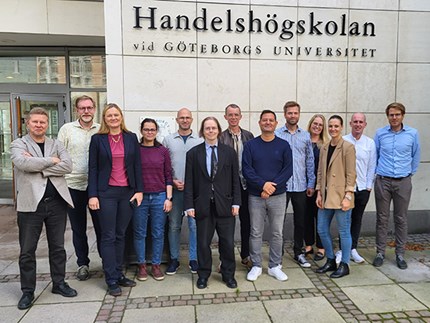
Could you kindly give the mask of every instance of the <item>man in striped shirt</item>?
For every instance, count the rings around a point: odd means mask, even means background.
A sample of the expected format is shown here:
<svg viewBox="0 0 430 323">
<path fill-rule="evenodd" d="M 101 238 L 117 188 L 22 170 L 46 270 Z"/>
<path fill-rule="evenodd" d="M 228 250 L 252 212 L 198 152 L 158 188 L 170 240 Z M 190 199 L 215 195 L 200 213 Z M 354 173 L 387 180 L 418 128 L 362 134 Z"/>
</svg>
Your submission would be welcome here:
<svg viewBox="0 0 430 323">
<path fill-rule="evenodd" d="M 289 143 L 293 154 L 293 174 L 286 184 L 287 190 L 287 208 L 290 199 L 292 203 L 294 218 L 294 259 L 301 267 L 308 268 L 312 266 L 306 259 L 303 249 L 306 209 L 306 196 L 313 196 L 315 184 L 314 158 L 311 140 L 308 132 L 297 125 L 300 117 L 300 105 L 296 102 L 292 101 L 288 101 L 283 108 L 286 121 L 285 125 L 275 131 L 276 136 L 285 140 Z"/>
</svg>

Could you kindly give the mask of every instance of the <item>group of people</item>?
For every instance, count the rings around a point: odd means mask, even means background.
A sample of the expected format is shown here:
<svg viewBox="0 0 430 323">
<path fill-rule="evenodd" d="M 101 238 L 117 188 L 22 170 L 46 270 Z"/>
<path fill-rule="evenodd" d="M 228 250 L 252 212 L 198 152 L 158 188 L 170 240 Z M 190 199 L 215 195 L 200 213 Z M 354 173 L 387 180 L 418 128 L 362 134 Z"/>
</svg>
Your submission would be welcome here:
<svg viewBox="0 0 430 323">
<path fill-rule="evenodd" d="M 46 136 L 49 120 L 47 111 L 42 108 L 34 108 L 28 113 L 26 122 L 28 134 L 14 141 L 11 146 L 12 160 L 15 165 L 20 252 L 19 260 L 22 296 L 17 307 L 24 310 L 33 304 L 36 281 L 36 250 L 43 224 L 46 228 L 53 292 L 69 298 L 78 293 L 65 282 L 66 254 L 64 248 L 64 235 L 68 213 L 73 235 L 73 243 L 77 259 L 77 280 L 90 279 L 90 265 L 87 231 L 87 205 L 91 214 L 109 295 L 121 296 L 121 287 L 133 287 L 137 283 L 123 274 L 126 230 L 132 220 L 134 244 L 138 266 L 136 279 L 146 281 L 149 274 L 146 255 L 146 243 L 149 221 L 150 225 L 152 252 L 150 275 L 156 280 L 163 280 L 165 274 L 174 275 L 180 266 L 179 257 L 182 221 L 185 215 L 189 230 L 188 251 L 190 272 L 198 274 L 197 288 L 206 288 L 212 269 L 211 243 L 216 230 L 219 240 L 220 272 L 227 287 L 236 289 L 235 270 L 234 236 L 236 217 L 240 219 L 241 249 L 241 264 L 248 268 L 247 280 L 254 281 L 262 274 L 262 246 L 265 220 L 269 227 L 269 253 L 268 274 L 281 281 L 289 279 L 282 269 L 282 259 L 285 248 L 285 222 L 288 203 L 292 202 L 294 231 L 294 260 L 304 268 L 312 267 L 308 260 L 312 253 L 316 262 L 326 258 L 325 264 L 316 269 L 317 273 L 333 272 L 330 277 L 339 278 L 349 274 L 349 259 L 359 263 L 365 260 L 356 252 L 363 214 L 373 186 L 375 191 L 377 215 L 376 234 L 377 253 L 372 265 L 381 266 L 384 261 L 391 201 L 394 200 L 394 210 L 397 266 L 401 269 L 408 268 L 404 256 L 407 233 L 407 211 L 411 193 L 411 176 L 416 173 L 420 159 L 420 148 L 417 130 L 402 124 L 406 109 L 401 103 L 392 103 L 385 110 L 390 125 L 378 130 L 374 140 L 364 135 L 366 120 L 364 113 L 354 113 L 350 120 L 351 133 L 343 137 L 343 118 L 335 114 L 326 121 L 323 115 L 317 114 L 312 117 L 306 130 L 299 127 L 300 105 L 292 100 L 284 105 L 285 125 L 279 128 L 276 113 L 270 110 L 263 110 L 258 121 L 261 133 L 258 137 L 239 126 L 242 116 L 240 107 L 232 103 L 224 109 L 229 128 L 223 131 L 216 117 L 207 117 L 202 121 L 198 135 L 191 130 L 193 120 L 191 111 L 184 107 L 177 112 L 178 131 L 164 138 L 163 143 L 157 142 L 158 124 L 154 119 L 145 118 L 140 125 L 141 140 L 126 128 L 122 111 L 117 104 L 109 104 L 103 109 L 100 125 L 94 122 L 96 104 L 90 96 L 81 96 L 75 100 L 77 120 L 63 125 L 56 140 Z M 170 260 L 165 273 L 160 267 L 167 223 Z M 330 228 L 332 217 L 336 218 L 339 235 L 339 251 L 334 252 Z"/>
</svg>

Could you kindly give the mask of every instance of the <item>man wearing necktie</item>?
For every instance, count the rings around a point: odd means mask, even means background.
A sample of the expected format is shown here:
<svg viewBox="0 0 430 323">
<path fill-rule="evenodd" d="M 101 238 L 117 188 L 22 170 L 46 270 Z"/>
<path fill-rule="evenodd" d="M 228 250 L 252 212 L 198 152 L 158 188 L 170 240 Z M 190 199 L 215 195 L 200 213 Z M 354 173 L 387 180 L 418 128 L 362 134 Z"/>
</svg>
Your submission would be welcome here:
<svg viewBox="0 0 430 323">
<path fill-rule="evenodd" d="M 241 203 L 240 189 L 237 154 L 232 148 L 217 141 L 221 133 L 221 128 L 217 119 L 213 117 L 207 117 L 202 122 L 199 134 L 205 141 L 191 149 L 187 154 L 186 163 L 184 199 L 184 207 L 188 216 L 196 218 L 197 232 L 197 255 L 199 268 L 198 273 L 197 287 L 201 289 L 206 288 L 212 266 L 211 243 L 216 229 L 219 239 L 219 248 L 222 276 L 223 280 L 229 288 L 237 288 L 237 283 L 234 277 L 235 271 L 234 238 L 235 218 L 239 213 L 239 207 Z"/>
</svg>

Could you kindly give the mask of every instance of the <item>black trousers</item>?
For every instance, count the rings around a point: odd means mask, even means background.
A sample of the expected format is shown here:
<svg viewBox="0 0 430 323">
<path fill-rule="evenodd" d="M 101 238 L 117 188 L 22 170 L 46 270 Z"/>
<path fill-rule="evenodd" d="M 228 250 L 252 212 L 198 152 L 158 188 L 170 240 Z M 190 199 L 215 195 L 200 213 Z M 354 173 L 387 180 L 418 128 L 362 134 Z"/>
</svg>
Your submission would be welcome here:
<svg viewBox="0 0 430 323">
<path fill-rule="evenodd" d="M 17 212 L 18 220 L 20 251 L 19 262 L 20 272 L 21 288 L 22 292 L 34 292 L 36 285 L 36 256 L 35 254 L 39 240 L 43 225 L 45 224 L 49 253 L 49 259 L 51 278 L 54 286 L 63 282 L 65 277 L 66 255 L 64 247 L 64 236 L 67 218 L 67 203 L 59 196 L 56 197 L 43 200 L 39 203 L 36 212 Z"/>
<path fill-rule="evenodd" d="M 209 278 L 212 267 L 212 261 L 211 244 L 215 231 L 217 232 L 219 239 L 219 251 L 221 263 L 221 271 L 223 280 L 226 281 L 234 277 L 236 265 L 235 263 L 234 246 L 235 217 L 230 214 L 230 216 L 219 216 L 216 210 L 215 203 L 211 202 L 211 215 L 197 220 L 196 219 L 197 233 L 197 255 L 199 268 L 198 271 L 198 276 L 201 278 Z"/>
<path fill-rule="evenodd" d="M 302 247 L 303 249 L 305 226 L 306 204 L 307 200 L 306 199 L 306 191 L 302 192 L 287 192 L 287 207 L 290 200 L 291 200 L 293 208 L 294 237 L 294 244 L 293 249 L 295 257 L 303 253 Z"/>
<path fill-rule="evenodd" d="M 311 246 L 315 243 L 317 248 L 324 249 L 321 240 L 317 231 L 318 208 L 316 205 L 316 201 L 317 193 L 315 192 L 313 196 L 309 197 L 305 197 L 307 202 L 306 205 L 305 227 L 304 238 L 306 246 Z"/>
<path fill-rule="evenodd" d="M 90 261 L 89 256 L 89 249 L 87 233 L 87 215 L 88 195 L 87 191 L 82 191 L 69 188 L 69 191 L 73 200 L 74 208 L 68 207 L 68 213 L 73 235 L 73 243 L 77 259 L 77 263 L 78 267 L 85 265 L 89 266 Z M 100 256 L 101 255 L 100 248 L 100 239 L 101 241 L 99 218 L 96 211 L 90 210 L 92 220 L 96 236 L 97 248 Z"/>
<path fill-rule="evenodd" d="M 244 259 L 250 255 L 249 252 L 250 227 L 250 217 L 248 203 L 248 194 L 247 190 L 243 190 L 241 187 L 241 199 L 242 203 L 239 212 L 240 225 L 241 241 L 241 249 L 240 254 L 242 259 Z"/>
<path fill-rule="evenodd" d="M 360 235 L 361 230 L 362 218 L 367 204 L 370 196 L 370 191 L 366 190 L 356 191 L 354 194 L 354 198 L 355 202 L 354 203 L 355 207 L 352 209 L 351 218 L 351 227 L 352 245 L 351 249 L 356 249 L 358 244 L 358 240 Z M 341 243 L 339 238 L 339 249 L 341 249 Z"/>
</svg>

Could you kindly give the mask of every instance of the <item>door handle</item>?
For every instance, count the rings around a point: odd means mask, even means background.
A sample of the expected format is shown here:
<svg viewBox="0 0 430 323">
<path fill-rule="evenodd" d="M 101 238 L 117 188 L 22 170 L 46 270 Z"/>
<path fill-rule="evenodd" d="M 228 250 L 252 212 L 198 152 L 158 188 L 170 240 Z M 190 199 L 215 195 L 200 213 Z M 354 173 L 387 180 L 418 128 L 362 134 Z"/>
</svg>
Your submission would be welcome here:
<svg viewBox="0 0 430 323">
<path fill-rule="evenodd" d="M 17 132 L 18 138 L 21 138 L 22 136 L 22 120 L 21 105 L 21 101 L 19 96 L 15 97 L 15 103 L 17 119 Z"/>
</svg>

